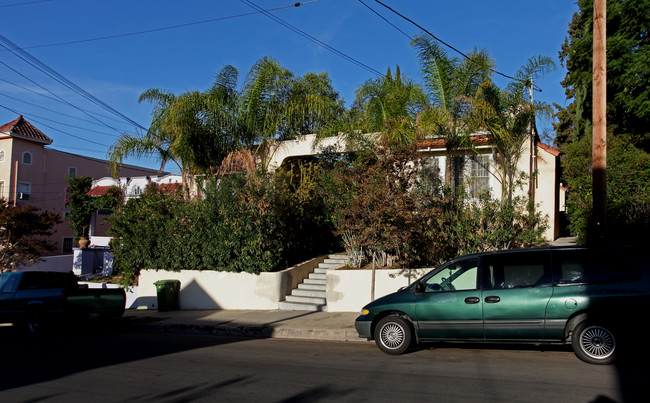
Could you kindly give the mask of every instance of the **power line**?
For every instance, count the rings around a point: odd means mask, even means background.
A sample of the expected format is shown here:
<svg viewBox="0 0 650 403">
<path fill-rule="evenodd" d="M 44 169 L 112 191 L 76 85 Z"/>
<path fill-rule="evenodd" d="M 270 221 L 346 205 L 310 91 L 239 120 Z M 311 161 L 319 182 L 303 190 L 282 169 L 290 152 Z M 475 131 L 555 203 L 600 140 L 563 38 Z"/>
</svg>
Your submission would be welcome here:
<svg viewBox="0 0 650 403">
<path fill-rule="evenodd" d="M 17 45 L 4 36 L 0 34 L 0 40 L 9 45 L 9 49 L 12 53 L 26 62 L 49 76 L 88 100 L 92 102 L 111 113 L 122 118 L 127 122 L 143 130 L 147 130 L 147 129 L 97 98 L 80 87 L 32 55 L 28 52 Z M 6 48 L 3 44 L 2 46 Z"/>
<path fill-rule="evenodd" d="M 283 6 L 257 11 L 209 19 L 174 25 L 155 28 L 127 33 L 109 35 L 98 37 L 62 42 L 48 44 L 27 46 L 21 47 L 24 49 L 29 49 L 49 47 L 62 46 L 89 42 L 133 36 L 175 29 L 204 24 L 249 16 L 262 13 L 268 11 L 274 11 L 287 8 L 298 7 L 298 6 L 318 1 L 320 0 L 312 0 L 310 1 L 293 3 L 290 5 Z M 43 0 L 47 2 L 52 0 Z"/>
<path fill-rule="evenodd" d="M 33 4 L 46 2 L 53 1 L 51 0 L 33 0 L 35 1 L 30 1 L 26 2 L 9 4 L 5 5 L 0 5 L 0 8 L 16 7 L 18 6 L 31 5 Z"/>
<path fill-rule="evenodd" d="M 59 98 L 51 97 L 41 92 L 36 91 L 27 87 L 23 86 L 2 78 L 0 80 L 23 90 L 30 92 L 34 94 L 45 98 L 49 100 L 61 103 L 65 105 L 70 106 L 68 102 Z M 89 123 L 102 126 L 106 126 L 103 122 L 93 121 L 87 120 L 77 117 L 70 115 L 65 114 L 58 111 L 54 111 L 45 107 L 33 104 L 23 100 L 18 100 L 20 101 L 53 112 L 76 119 Z M 103 118 L 111 120 L 118 122 L 124 122 L 121 120 L 117 120 L 115 117 L 92 112 Z M 75 108 L 79 110 L 86 113 L 85 114 L 91 113 L 90 111 L 79 108 Z M 1 94 L 7 97 L 17 100 L 17 99 L 12 97 L 5 94 Z"/>
<path fill-rule="evenodd" d="M 37 123 L 42 126 L 46 127 L 50 129 L 72 137 L 81 140 L 94 144 L 104 147 L 110 147 L 107 145 L 103 144 L 90 140 L 87 139 L 83 137 L 74 135 L 58 129 L 51 126 L 40 121 L 35 119 L 30 119 L 33 121 Z M 21 115 L 17 111 L 11 108 L 4 105 L 0 104 L 0 108 L 1 108 L 5 109 L 17 115 Z"/>
<path fill-rule="evenodd" d="M 459 54 L 466 59 L 471 59 L 467 55 L 450 44 L 444 41 L 411 19 L 405 16 L 379 0 L 374 1 L 378 3 L 400 17 L 417 27 L 421 30 L 426 33 L 434 39 L 455 52 Z M 491 71 L 499 75 L 512 80 L 519 80 L 514 77 L 505 74 L 493 69 Z"/>
<path fill-rule="evenodd" d="M 314 37 L 285 21 L 277 17 L 248 0 L 239 0 L 243 3 L 263 13 L 264 15 L 294 32 L 346 60 L 362 68 L 379 76 L 384 75 L 375 69 L 348 55 L 336 49 Z"/>
<path fill-rule="evenodd" d="M 19 102 L 50 112 L 54 113 L 58 115 L 66 117 L 95 125 L 98 125 L 98 123 L 93 121 L 88 120 L 72 115 L 60 112 L 50 108 L 45 107 L 41 105 L 26 101 L 22 99 L 18 98 L 2 93 L 0 95 Z M 80 127 L 78 127 L 85 130 L 92 131 L 102 134 L 112 136 L 116 135 L 97 131 Z M 56 99 L 48 97 L 44 95 L 46 98 L 57 101 Z M 6 80 L 0 79 L 2 81 L 9 82 Z M 36 94 L 41 95 L 41 94 L 35 92 Z M 14 83 L 8 82 L 12 85 Z"/>
</svg>

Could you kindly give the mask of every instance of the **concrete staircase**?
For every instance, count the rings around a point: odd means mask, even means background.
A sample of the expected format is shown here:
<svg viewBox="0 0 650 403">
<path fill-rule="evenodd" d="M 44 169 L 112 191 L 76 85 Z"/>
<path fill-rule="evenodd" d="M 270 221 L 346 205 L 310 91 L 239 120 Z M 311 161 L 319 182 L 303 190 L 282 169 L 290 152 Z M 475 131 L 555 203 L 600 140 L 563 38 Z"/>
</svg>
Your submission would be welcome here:
<svg viewBox="0 0 650 403">
<path fill-rule="evenodd" d="M 286 310 L 321 311 L 327 311 L 326 288 L 326 277 L 327 271 L 331 268 L 337 268 L 349 263 L 348 255 L 338 254 L 336 255 L 330 255 L 311 272 L 308 277 L 304 279 L 302 283 L 298 284 L 298 287 L 292 290 L 291 294 L 286 296 L 285 301 L 279 302 L 279 310 Z"/>
</svg>

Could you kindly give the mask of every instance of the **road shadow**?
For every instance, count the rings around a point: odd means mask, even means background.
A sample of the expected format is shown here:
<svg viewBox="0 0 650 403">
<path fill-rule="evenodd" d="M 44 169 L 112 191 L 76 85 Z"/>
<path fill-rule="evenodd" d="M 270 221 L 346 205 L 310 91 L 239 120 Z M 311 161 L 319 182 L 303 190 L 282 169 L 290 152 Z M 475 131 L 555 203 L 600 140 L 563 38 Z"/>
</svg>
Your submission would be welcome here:
<svg viewBox="0 0 650 403">
<path fill-rule="evenodd" d="M 162 338 L 160 334 L 141 332 L 126 320 L 110 320 L 108 321 L 91 321 L 80 323 L 74 326 L 58 326 L 36 336 L 26 334 L 20 327 L 8 326 L 0 326 L 0 338 L 3 360 L 6 366 L 0 379 L 0 392 L 6 390 L 59 379 L 73 374 L 109 366 L 197 349 L 245 341 L 245 338 L 177 334 Z"/>
</svg>

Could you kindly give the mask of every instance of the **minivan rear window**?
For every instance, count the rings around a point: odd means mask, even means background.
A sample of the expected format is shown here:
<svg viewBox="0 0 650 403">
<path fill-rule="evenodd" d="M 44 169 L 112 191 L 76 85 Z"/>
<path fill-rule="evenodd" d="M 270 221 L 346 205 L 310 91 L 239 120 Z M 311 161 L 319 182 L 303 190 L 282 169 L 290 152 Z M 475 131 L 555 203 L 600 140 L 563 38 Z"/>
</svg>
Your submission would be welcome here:
<svg viewBox="0 0 650 403">
<path fill-rule="evenodd" d="M 611 282 L 629 282 L 638 280 L 642 276 L 639 267 L 630 259 L 617 251 L 604 249 L 600 250 L 575 250 L 555 251 L 553 258 L 556 269 L 556 278 L 558 284 L 613 283 Z"/>
</svg>

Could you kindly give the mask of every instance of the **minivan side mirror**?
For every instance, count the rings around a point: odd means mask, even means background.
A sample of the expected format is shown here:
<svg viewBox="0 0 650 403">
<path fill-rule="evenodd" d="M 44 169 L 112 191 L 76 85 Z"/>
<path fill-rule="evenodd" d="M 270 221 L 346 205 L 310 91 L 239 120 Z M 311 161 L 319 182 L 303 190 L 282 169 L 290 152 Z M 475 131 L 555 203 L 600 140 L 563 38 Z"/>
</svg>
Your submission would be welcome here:
<svg viewBox="0 0 650 403">
<path fill-rule="evenodd" d="M 425 286 L 423 282 L 418 282 L 415 287 L 414 289 L 416 294 L 424 293 L 425 289 Z"/>
</svg>

